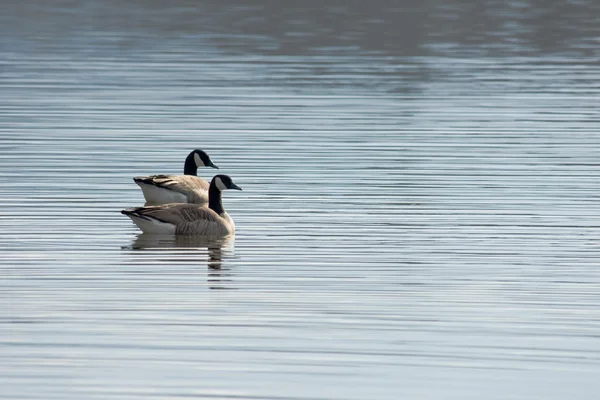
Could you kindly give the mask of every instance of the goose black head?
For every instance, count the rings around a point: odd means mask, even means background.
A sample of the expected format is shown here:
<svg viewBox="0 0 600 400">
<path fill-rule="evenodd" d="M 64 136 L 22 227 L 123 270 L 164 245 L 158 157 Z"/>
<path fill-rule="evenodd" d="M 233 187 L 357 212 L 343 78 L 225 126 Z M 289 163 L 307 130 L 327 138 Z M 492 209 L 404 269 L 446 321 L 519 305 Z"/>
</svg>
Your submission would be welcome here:
<svg viewBox="0 0 600 400">
<path fill-rule="evenodd" d="M 184 174 L 189 175 L 197 175 L 197 169 L 201 167 L 210 167 L 218 169 L 218 168 L 211 160 L 207 153 L 199 149 L 195 149 L 188 155 L 185 161 L 184 168 Z"/>
<path fill-rule="evenodd" d="M 228 175 L 221 174 L 213 177 L 211 184 L 211 186 L 217 187 L 216 188 L 220 191 L 222 191 L 230 189 L 238 190 L 242 190 L 243 189 L 236 185 Z"/>
</svg>

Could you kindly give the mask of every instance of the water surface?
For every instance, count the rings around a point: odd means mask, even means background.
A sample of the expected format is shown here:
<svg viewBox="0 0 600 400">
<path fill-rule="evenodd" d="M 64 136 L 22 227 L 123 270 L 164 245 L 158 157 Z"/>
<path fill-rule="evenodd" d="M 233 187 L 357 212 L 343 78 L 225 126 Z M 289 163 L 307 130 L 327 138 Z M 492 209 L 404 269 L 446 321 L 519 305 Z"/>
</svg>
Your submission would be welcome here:
<svg viewBox="0 0 600 400">
<path fill-rule="evenodd" d="M 337 5 L 308 1 L 301 8 L 273 2 L 157 2 L 135 3 L 110 1 L 8 3 L 0 19 L 1 82 L 0 117 L 0 263 L 1 273 L 0 398 L 65 399 L 215 398 L 220 399 L 593 399 L 600 393 L 600 327 L 599 140 L 598 6 L 593 2 L 483 2 L 476 8 L 448 1 Z M 119 210 L 144 203 L 132 176 L 156 173 L 181 173 L 185 156 L 193 148 L 203 148 L 245 191 L 224 194 L 224 205 L 238 226 L 234 239 L 220 241 L 144 236 Z M 199 174 L 208 179 L 214 170 L 205 169 Z"/>
</svg>

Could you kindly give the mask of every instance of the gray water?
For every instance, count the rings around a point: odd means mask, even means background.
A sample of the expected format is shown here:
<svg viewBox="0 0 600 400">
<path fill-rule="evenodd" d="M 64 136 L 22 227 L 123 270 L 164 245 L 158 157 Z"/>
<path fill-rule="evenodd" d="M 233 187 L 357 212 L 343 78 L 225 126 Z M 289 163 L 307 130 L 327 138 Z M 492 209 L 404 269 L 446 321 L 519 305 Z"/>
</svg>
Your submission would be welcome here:
<svg viewBox="0 0 600 400">
<path fill-rule="evenodd" d="M 600 7 L 596 1 L 480 2 L 475 7 L 459 1 L 401 2 L 253 2 L 123 1 L 45 2 L 5 2 L 0 17 L 0 398 L 5 399 L 449 399 L 596 399 L 600 394 L 600 178 L 599 98 L 600 94 Z M 200 147 L 245 191 L 224 194 L 224 205 L 238 227 L 235 238 L 223 241 L 145 236 L 119 210 L 144 203 L 132 176 L 159 173 L 181 173 L 186 154 Z M 209 179 L 214 170 L 205 169 L 199 175 Z"/>
</svg>

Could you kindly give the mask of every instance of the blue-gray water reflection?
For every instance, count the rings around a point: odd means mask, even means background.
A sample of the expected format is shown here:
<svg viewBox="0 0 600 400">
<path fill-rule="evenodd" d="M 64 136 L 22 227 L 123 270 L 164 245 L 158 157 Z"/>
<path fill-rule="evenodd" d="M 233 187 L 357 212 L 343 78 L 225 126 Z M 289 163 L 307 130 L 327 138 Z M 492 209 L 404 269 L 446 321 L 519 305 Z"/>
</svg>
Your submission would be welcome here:
<svg viewBox="0 0 600 400">
<path fill-rule="evenodd" d="M 0 398 L 90 399 L 183 398 L 319 399 L 453 398 L 460 399 L 596 398 L 600 360 L 597 332 L 600 325 L 599 223 L 600 203 L 598 126 L 600 6 L 593 2 L 481 2 L 474 6 L 460 2 L 302 3 L 302 7 L 281 2 L 110 2 L 8 2 L 0 15 L 1 90 L 0 109 L 0 242 L 2 278 Z M 144 203 L 132 176 L 159 173 L 181 173 L 181 162 L 192 148 L 201 148 L 245 190 L 222 201 L 238 227 L 235 238 L 223 241 L 144 236 L 119 210 Z M 215 171 L 201 170 L 206 179 Z"/>
</svg>

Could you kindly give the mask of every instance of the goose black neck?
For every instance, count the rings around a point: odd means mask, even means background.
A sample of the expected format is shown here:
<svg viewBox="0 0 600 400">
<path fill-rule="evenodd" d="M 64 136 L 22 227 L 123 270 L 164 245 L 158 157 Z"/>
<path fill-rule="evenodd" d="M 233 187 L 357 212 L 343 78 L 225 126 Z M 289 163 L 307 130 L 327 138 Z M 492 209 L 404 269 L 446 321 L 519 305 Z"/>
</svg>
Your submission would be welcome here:
<svg viewBox="0 0 600 400">
<path fill-rule="evenodd" d="M 212 181 L 209 190 L 209 208 L 216 212 L 219 215 L 223 213 L 224 209 L 222 203 L 222 199 L 221 192 Z"/>
<path fill-rule="evenodd" d="M 197 169 L 198 169 L 194 159 L 194 153 L 190 153 L 187 157 L 185 161 L 184 168 L 184 174 L 187 175 L 197 175 Z"/>
</svg>

